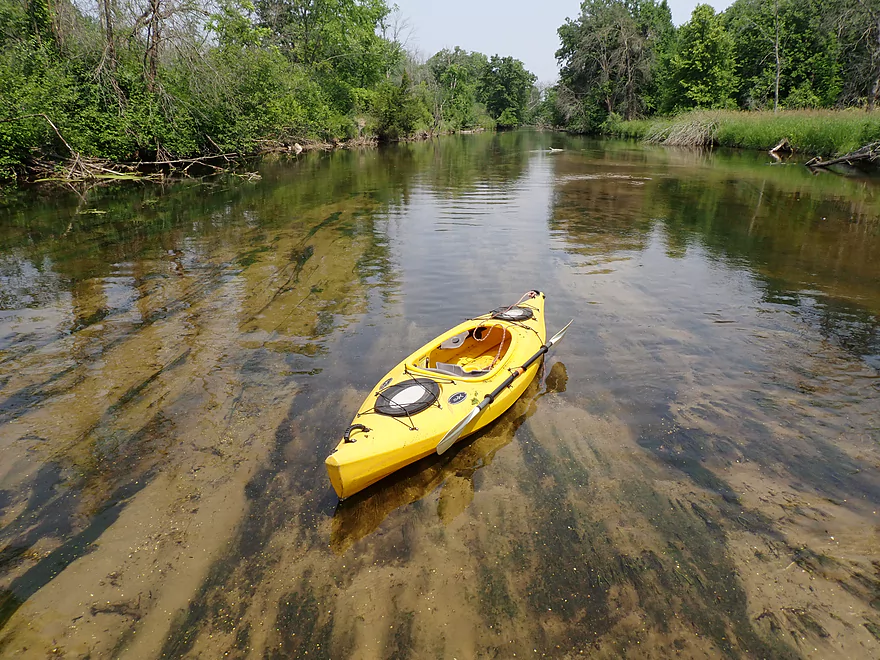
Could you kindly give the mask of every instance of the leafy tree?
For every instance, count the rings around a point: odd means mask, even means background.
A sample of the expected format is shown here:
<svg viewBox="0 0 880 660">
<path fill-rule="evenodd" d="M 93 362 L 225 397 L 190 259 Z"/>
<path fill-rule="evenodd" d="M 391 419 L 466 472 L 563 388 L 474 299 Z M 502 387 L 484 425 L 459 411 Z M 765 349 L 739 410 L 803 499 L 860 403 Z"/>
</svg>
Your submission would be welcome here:
<svg viewBox="0 0 880 660">
<path fill-rule="evenodd" d="M 556 98 L 563 105 L 562 112 L 586 130 L 598 126 L 610 113 L 621 113 L 629 120 L 656 106 L 656 84 L 659 53 L 664 51 L 673 33 L 671 14 L 666 1 L 644 0 L 585 0 L 581 6 L 581 13 L 577 20 L 568 20 L 558 31 L 562 46 L 555 55 L 561 64 L 561 85 Z"/>
<path fill-rule="evenodd" d="M 352 88 L 372 88 L 383 79 L 392 62 L 400 57 L 399 48 L 381 38 L 377 32 L 390 11 L 384 0 L 257 0 L 255 7 L 259 26 L 267 29 L 272 42 L 293 62 L 309 69 L 322 85 L 338 111 L 347 112 L 353 108 Z"/>
<path fill-rule="evenodd" d="M 734 68 L 736 64 L 733 39 L 724 26 L 720 16 L 716 14 L 711 6 L 704 4 L 697 6 L 692 13 L 690 21 L 680 28 L 669 63 L 670 70 L 666 83 L 664 106 L 667 111 L 693 108 L 720 108 L 732 106 L 737 84 Z"/>
<path fill-rule="evenodd" d="M 880 4 L 875 0 L 829 0 L 822 5 L 826 30 L 836 30 L 839 35 L 843 76 L 843 99 L 850 102 L 867 102 L 867 108 L 872 111 L 880 98 Z"/>
<path fill-rule="evenodd" d="M 530 123 L 540 126 L 560 127 L 566 125 L 567 119 L 562 113 L 558 101 L 558 86 L 553 86 L 545 89 L 541 99 L 530 118 Z"/>
<path fill-rule="evenodd" d="M 414 93 L 408 74 L 404 73 L 399 84 L 386 81 L 379 85 L 375 95 L 374 109 L 378 122 L 378 137 L 384 141 L 392 141 L 407 137 L 412 134 L 419 123 L 427 120 L 428 112 L 418 95 Z"/>
<path fill-rule="evenodd" d="M 479 100 L 484 103 L 490 115 L 502 126 L 515 126 L 523 122 L 531 87 L 536 80 L 535 76 L 525 69 L 522 62 L 511 57 L 500 57 L 494 54 L 483 69 L 477 92 Z"/>
<path fill-rule="evenodd" d="M 738 77 L 742 82 L 738 101 L 743 108 L 764 107 L 772 102 L 774 109 L 781 107 L 812 107 L 833 105 L 841 90 L 839 50 L 836 32 L 822 29 L 823 21 L 820 4 L 815 0 L 737 0 L 725 13 L 725 22 L 729 31 L 735 38 L 735 49 Z"/>
<path fill-rule="evenodd" d="M 475 125 L 478 119 L 476 109 L 477 85 L 488 62 L 486 56 L 480 53 L 470 53 L 456 47 L 452 51 L 445 49 L 438 52 L 428 60 L 427 65 L 436 82 L 439 95 L 437 107 L 441 120 L 454 129 L 468 128 Z"/>
</svg>

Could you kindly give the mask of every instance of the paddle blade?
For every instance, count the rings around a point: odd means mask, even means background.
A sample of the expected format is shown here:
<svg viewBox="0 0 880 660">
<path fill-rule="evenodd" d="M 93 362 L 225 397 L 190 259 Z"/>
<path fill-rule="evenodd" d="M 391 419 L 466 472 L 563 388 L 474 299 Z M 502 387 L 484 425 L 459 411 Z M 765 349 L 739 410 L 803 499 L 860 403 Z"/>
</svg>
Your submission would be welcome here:
<svg viewBox="0 0 880 660">
<path fill-rule="evenodd" d="M 573 319 L 551 338 L 546 344 L 548 348 L 552 346 L 556 343 L 561 340 L 569 327 L 573 323 Z"/>
<path fill-rule="evenodd" d="M 471 423 L 482 411 L 482 408 L 478 405 L 463 419 L 447 432 L 438 444 L 436 448 L 437 455 L 441 455 L 451 447 L 461 435 L 467 425 Z"/>
</svg>

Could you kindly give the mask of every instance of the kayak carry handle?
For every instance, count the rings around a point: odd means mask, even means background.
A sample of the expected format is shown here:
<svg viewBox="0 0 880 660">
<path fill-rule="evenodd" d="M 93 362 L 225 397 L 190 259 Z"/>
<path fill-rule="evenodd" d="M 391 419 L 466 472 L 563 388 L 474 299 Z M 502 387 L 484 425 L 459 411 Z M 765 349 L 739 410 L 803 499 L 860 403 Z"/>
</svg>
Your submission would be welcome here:
<svg viewBox="0 0 880 660">
<path fill-rule="evenodd" d="M 364 432 L 369 432 L 371 429 L 362 424 L 353 424 L 347 428 L 343 435 L 343 439 L 345 443 L 353 443 L 357 441 L 352 439 L 350 437 L 351 432 L 355 430 L 360 430 Z"/>
</svg>

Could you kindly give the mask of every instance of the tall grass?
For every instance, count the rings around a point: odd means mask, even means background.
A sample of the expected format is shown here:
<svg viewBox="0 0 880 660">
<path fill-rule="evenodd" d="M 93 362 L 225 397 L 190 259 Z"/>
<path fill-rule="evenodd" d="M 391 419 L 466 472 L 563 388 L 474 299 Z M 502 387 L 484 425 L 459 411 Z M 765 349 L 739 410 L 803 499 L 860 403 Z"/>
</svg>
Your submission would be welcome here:
<svg viewBox="0 0 880 660">
<path fill-rule="evenodd" d="M 768 111 L 693 111 L 672 117 L 664 117 L 644 120 L 624 121 L 614 118 L 603 124 L 603 132 L 611 135 L 676 146 L 704 146 L 713 145 L 754 149 L 771 149 L 785 139 L 794 151 L 805 154 L 827 156 L 841 155 L 855 150 L 867 144 L 880 140 L 880 111 L 868 113 L 863 110 L 792 110 L 775 113 Z"/>
</svg>

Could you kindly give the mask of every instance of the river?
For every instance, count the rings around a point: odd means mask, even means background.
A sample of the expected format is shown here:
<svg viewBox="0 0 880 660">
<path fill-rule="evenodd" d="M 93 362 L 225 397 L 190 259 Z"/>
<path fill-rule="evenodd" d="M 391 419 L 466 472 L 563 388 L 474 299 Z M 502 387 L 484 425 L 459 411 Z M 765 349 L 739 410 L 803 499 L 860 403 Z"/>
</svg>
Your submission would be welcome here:
<svg viewBox="0 0 880 660">
<path fill-rule="evenodd" d="M 339 658 L 681 657 L 880 658 L 880 184 L 772 162 L 766 154 L 680 150 L 523 131 L 452 137 L 373 150 L 314 153 L 256 164 L 260 179 L 228 175 L 202 181 L 91 190 L 87 195 L 23 191 L 0 210 L 0 657 Z M 467 317 L 516 300 L 533 287 L 546 292 L 548 335 L 575 319 L 524 397 L 485 431 L 339 504 L 322 463 L 379 377 L 410 351 Z"/>
</svg>

